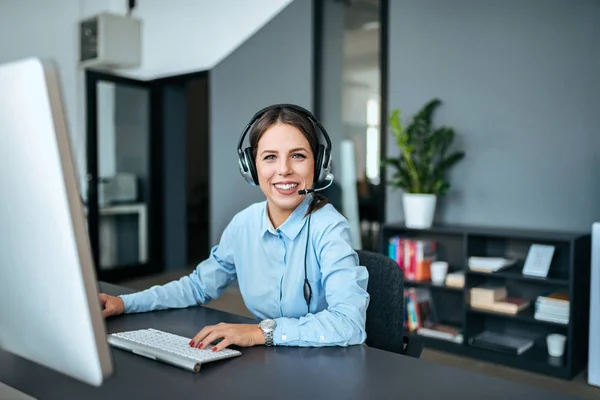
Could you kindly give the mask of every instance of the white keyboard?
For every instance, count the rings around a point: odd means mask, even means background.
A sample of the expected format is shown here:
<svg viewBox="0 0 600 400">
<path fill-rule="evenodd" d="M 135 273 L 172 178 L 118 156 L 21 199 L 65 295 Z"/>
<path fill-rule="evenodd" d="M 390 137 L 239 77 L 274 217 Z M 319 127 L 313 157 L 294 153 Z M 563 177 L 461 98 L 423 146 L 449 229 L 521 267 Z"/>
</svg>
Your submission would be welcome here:
<svg viewBox="0 0 600 400">
<path fill-rule="evenodd" d="M 133 353 L 180 367 L 193 372 L 198 372 L 202 364 L 209 362 L 225 359 L 241 355 L 239 351 L 227 348 L 217 352 L 212 351 L 212 345 L 204 349 L 192 348 L 189 344 L 191 338 L 187 338 L 166 332 L 154 329 L 143 329 L 140 330 L 121 332 L 108 335 L 108 341 L 112 346 L 133 352 Z"/>
</svg>

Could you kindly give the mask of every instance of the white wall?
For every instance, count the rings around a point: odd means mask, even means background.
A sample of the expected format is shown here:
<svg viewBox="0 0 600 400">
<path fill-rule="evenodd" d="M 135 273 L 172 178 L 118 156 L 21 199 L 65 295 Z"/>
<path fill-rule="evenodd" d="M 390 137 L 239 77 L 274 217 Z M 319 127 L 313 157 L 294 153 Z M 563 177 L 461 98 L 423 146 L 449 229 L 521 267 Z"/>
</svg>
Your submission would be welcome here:
<svg viewBox="0 0 600 400">
<path fill-rule="evenodd" d="M 153 0 L 139 1 L 132 15 L 142 20 L 142 67 L 121 72 L 129 76 L 141 79 L 147 79 L 209 69 L 213 67 L 253 34 L 291 2 L 291 0 L 175 0 L 168 1 Z M 120 14 L 126 14 L 126 1 L 106 1 L 104 9 L 98 6 L 98 0 L 82 0 L 82 16 L 89 16 L 101 11 L 108 11 Z"/>
<path fill-rule="evenodd" d="M 139 0 L 133 15 L 143 21 L 143 52 L 141 68 L 127 71 L 122 74 L 142 79 L 147 79 L 212 68 L 292 1 L 290 0 L 170 0 Z M 84 76 L 78 67 L 78 20 L 105 11 L 121 14 L 126 13 L 126 0 L 2 0 L 0 7 L 0 63 L 31 56 L 37 56 L 54 59 L 59 67 L 73 147 L 79 172 L 82 177 L 86 170 L 85 143 L 85 105 Z"/>
<path fill-rule="evenodd" d="M 2 0 L 0 8 L 0 64 L 27 57 L 36 56 L 54 59 L 58 66 L 61 78 L 68 122 L 71 129 L 72 144 L 76 150 L 76 157 L 78 166 L 81 170 L 85 158 L 84 143 L 84 136 L 77 127 L 78 116 L 82 110 L 78 90 L 77 67 L 77 29 L 76 22 L 79 16 L 79 0 Z"/>
</svg>

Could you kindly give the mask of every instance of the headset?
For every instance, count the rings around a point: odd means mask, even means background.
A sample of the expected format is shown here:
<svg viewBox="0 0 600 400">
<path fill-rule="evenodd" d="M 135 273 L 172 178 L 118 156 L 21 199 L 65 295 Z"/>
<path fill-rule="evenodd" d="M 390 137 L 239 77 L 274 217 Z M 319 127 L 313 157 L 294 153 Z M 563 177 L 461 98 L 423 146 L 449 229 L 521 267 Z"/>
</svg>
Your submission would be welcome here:
<svg viewBox="0 0 600 400">
<path fill-rule="evenodd" d="M 298 194 L 303 195 L 323 190 L 329 187 L 333 183 L 334 177 L 331 171 L 331 141 L 326 130 L 313 114 L 305 108 L 292 104 L 274 104 L 258 111 L 251 119 L 242 132 L 238 144 L 237 149 L 240 172 L 243 177 L 250 185 L 255 186 L 259 185 L 255 162 L 252 154 L 252 150 L 250 146 L 243 148 L 244 139 L 256 121 L 269 110 L 280 108 L 288 108 L 300 113 L 308 119 L 312 124 L 316 132 L 318 127 L 327 145 L 319 144 L 315 160 L 315 164 L 314 181 L 310 190 L 305 188 L 298 191 Z M 304 280 L 303 293 L 310 314 L 310 302 L 312 295 L 312 289 L 307 278 L 307 267 L 306 262 L 308 246 L 308 241 L 310 237 L 310 224 L 312 213 L 308 216 L 307 237 L 304 258 Z M 315 186 L 327 181 L 330 183 L 320 189 Z"/>
<path fill-rule="evenodd" d="M 270 110 L 280 108 L 288 108 L 300 113 L 309 119 L 314 127 L 318 127 L 322 134 L 326 142 L 326 146 L 319 143 L 315 160 L 315 170 L 313 186 L 311 189 L 304 189 L 302 194 L 306 194 L 325 189 L 315 189 L 315 186 L 325 181 L 333 182 L 333 176 L 331 173 L 331 142 L 328 134 L 325 129 L 312 113 L 304 108 L 293 104 L 276 104 L 264 108 L 256 113 L 252 118 L 243 131 L 239 140 L 237 150 L 239 161 L 240 172 L 244 178 L 250 185 L 255 186 L 259 185 L 255 164 L 250 145 L 243 150 L 243 143 L 246 136 L 255 122 L 265 113 Z"/>
</svg>

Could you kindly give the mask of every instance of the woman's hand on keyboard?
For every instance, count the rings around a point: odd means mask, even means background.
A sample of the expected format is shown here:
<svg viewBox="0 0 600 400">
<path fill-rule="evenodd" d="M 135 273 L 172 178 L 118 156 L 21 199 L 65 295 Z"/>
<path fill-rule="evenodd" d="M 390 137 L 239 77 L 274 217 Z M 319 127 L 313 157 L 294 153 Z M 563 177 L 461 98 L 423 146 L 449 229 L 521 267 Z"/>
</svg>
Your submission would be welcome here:
<svg viewBox="0 0 600 400">
<path fill-rule="evenodd" d="M 256 324 L 231 324 L 221 323 L 216 325 L 207 326 L 198 333 L 190 342 L 190 346 L 197 347 L 201 349 L 206 347 L 215 340 L 222 339 L 218 344 L 213 347 L 213 351 L 219 351 L 231 345 L 236 345 L 242 347 L 249 347 L 264 344 L 265 340 L 262 330 Z"/>
<path fill-rule="evenodd" d="M 102 313 L 104 318 L 114 315 L 118 315 L 124 313 L 124 302 L 120 297 L 112 296 L 102 293 L 100 293 L 99 296 L 100 303 L 103 308 Z"/>
</svg>

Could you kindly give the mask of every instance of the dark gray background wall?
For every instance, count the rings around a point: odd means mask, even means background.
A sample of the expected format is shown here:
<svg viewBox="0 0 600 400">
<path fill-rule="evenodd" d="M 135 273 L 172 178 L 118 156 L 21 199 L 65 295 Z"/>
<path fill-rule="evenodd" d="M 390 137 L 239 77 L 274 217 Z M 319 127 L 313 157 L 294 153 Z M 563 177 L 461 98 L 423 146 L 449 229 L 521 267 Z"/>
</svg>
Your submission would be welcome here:
<svg viewBox="0 0 600 400">
<path fill-rule="evenodd" d="M 164 263 L 166 271 L 177 270 L 187 265 L 186 255 L 187 251 L 187 210 L 186 206 L 187 186 L 187 160 L 185 156 L 187 143 L 186 126 L 187 110 L 185 88 L 179 85 L 170 85 L 165 87 L 163 95 L 164 103 L 163 116 L 165 129 L 162 149 L 164 166 L 164 208 L 163 223 Z"/>
<path fill-rule="evenodd" d="M 466 158 L 452 173 L 452 190 L 438 214 L 438 221 L 500 226 L 584 230 L 589 231 L 592 221 L 600 219 L 600 21 L 600 2 L 593 0 L 514 0 L 492 1 L 468 0 L 390 0 L 389 81 L 389 108 L 401 108 L 405 119 L 412 115 L 431 98 L 438 97 L 444 102 L 434 122 L 454 126 L 459 136 L 458 144 L 466 150 Z M 402 220 L 401 192 L 388 188 L 386 218 L 390 221 Z M 397 147 L 388 133 L 388 153 L 397 154 Z"/>
<path fill-rule="evenodd" d="M 187 258 L 188 264 L 194 264 L 206 258 L 209 253 L 210 208 L 209 199 L 210 194 L 209 187 L 210 172 L 209 157 L 209 79 L 208 74 L 204 76 L 198 76 L 186 83 L 187 127 L 186 157 L 187 161 L 187 180 L 186 184 L 187 190 Z"/>
<path fill-rule="evenodd" d="M 210 72 L 210 190 L 211 244 L 217 244 L 222 232 L 233 216 L 252 203 L 264 200 L 264 196 L 258 187 L 252 187 L 244 181 L 239 171 L 236 147 L 241 132 L 255 112 L 270 104 L 284 102 L 294 103 L 312 109 L 312 69 L 313 65 L 312 44 L 312 1 L 297 0 L 292 3 Z"/>
</svg>

